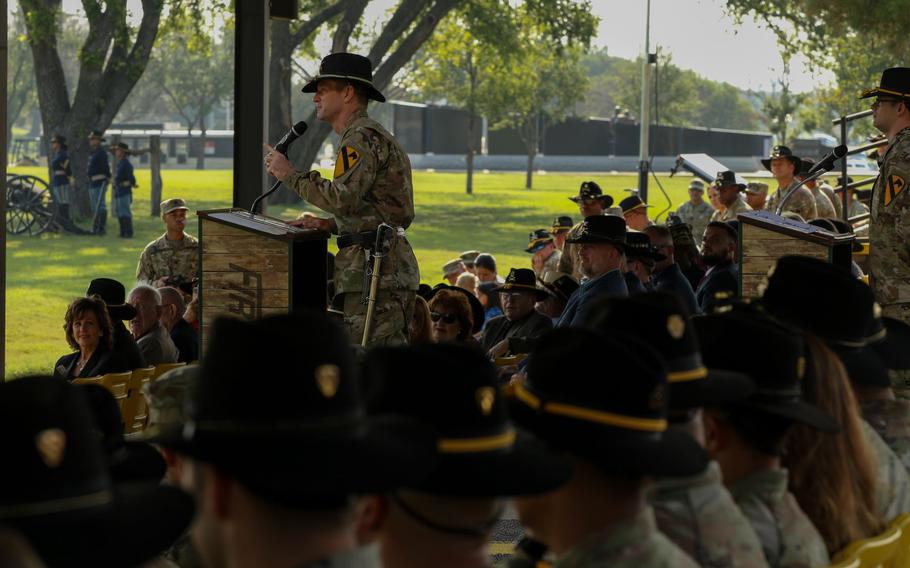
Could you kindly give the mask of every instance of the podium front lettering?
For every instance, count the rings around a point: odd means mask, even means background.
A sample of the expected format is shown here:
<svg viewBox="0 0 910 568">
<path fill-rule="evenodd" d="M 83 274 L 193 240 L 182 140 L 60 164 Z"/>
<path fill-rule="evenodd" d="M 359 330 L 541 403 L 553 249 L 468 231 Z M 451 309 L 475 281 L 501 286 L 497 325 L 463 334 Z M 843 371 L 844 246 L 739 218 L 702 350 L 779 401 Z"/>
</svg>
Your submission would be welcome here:
<svg viewBox="0 0 910 568">
<path fill-rule="evenodd" d="M 239 315 L 245 319 L 251 320 L 260 318 L 262 314 L 262 274 L 231 263 L 229 266 L 230 270 L 243 274 L 242 285 L 230 283 L 226 287 L 233 291 L 228 297 L 237 304 L 227 306 L 229 311 Z"/>
</svg>

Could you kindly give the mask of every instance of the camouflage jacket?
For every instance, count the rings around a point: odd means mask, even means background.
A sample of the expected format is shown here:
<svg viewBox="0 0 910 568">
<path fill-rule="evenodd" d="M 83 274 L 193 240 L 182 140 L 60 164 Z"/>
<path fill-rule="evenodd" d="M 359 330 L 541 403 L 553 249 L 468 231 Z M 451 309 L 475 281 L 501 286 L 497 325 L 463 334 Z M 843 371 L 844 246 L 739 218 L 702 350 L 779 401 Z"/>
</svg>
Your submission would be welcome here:
<svg viewBox="0 0 910 568">
<path fill-rule="evenodd" d="M 772 567 L 808 567 L 826 566 L 830 560 L 824 540 L 787 488 L 789 472 L 785 469 L 770 469 L 757 472 L 734 483 L 730 490 L 735 501 L 752 526 L 760 541 L 768 564 Z"/>
<path fill-rule="evenodd" d="M 198 239 L 186 233 L 181 241 L 171 241 L 166 238 L 166 234 L 148 244 L 140 255 L 136 277 L 138 282 L 151 285 L 161 277 L 172 276 L 179 276 L 188 282 L 197 277 L 197 266 L 199 255 Z"/>
<path fill-rule="evenodd" d="M 544 262 L 541 271 L 536 275 L 541 279 L 548 272 L 554 272 L 558 271 L 563 253 L 556 248 L 549 257 Z"/>
<path fill-rule="evenodd" d="M 553 568 L 598 568 L 608 566 L 612 568 L 696 568 L 697 564 L 657 529 L 653 509 L 646 507 L 634 517 L 621 521 L 573 546 L 553 564 Z"/>
<path fill-rule="evenodd" d="M 768 567 L 761 544 L 748 521 L 743 515 L 722 483 L 719 465 L 712 461 L 703 473 L 695 476 L 675 479 L 668 478 L 657 480 L 650 493 L 650 501 L 654 509 L 659 530 L 704 568 L 745 567 Z"/>
<path fill-rule="evenodd" d="M 863 417 L 900 459 L 904 466 L 910 471 L 910 400 L 899 399 L 895 400 L 871 400 L 860 403 Z"/>
<path fill-rule="evenodd" d="M 843 209 L 842 208 L 842 197 L 834 191 L 834 189 L 827 182 L 822 182 L 816 187 L 825 195 L 826 195 L 834 208 L 837 217 L 842 218 Z"/>
<path fill-rule="evenodd" d="M 682 221 L 690 225 L 693 234 L 697 240 L 700 240 L 709 221 L 715 212 L 709 203 L 702 201 L 699 205 L 693 205 L 689 202 L 684 203 L 678 207 L 676 213 Z"/>
<path fill-rule="evenodd" d="M 806 221 L 814 219 L 818 217 L 818 213 L 815 199 L 812 194 L 807 188 L 803 186 L 798 189 L 790 198 L 785 205 L 782 211 L 789 211 L 797 213 Z M 779 186 L 774 193 L 770 195 L 767 202 L 766 209 L 774 213 L 783 197 L 789 192 L 791 188 L 799 184 L 800 180 L 794 179 L 788 187 L 782 190 Z"/>
<path fill-rule="evenodd" d="M 876 507 L 879 514 L 885 522 L 889 522 L 899 515 L 910 511 L 910 478 L 901 460 L 875 431 L 870 424 L 862 420 L 863 433 L 873 451 L 873 455 L 877 463 L 878 472 L 877 476 Z"/>
<path fill-rule="evenodd" d="M 884 306 L 910 302 L 910 191 L 904 191 L 910 180 L 910 126 L 900 131 L 889 146 L 884 158 L 874 187 L 871 205 L 869 269 L 870 281 L 877 301 Z"/>
<path fill-rule="evenodd" d="M 816 203 L 817 214 L 819 218 L 824 218 L 828 219 L 837 217 L 837 212 L 829 197 L 817 186 L 809 189 Z"/>
<path fill-rule="evenodd" d="M 284 183 L 295 190 L 301 197 L 315 206 L 333 215 L 338 231 L 342 235 L 374 230 L 383 222 L 397 228 L 408 229 L 415 216 L 410 161 L 405 151 L 385 128 L 367 115 L 364 110 L 352 115 L 346 128 L 341 135 L 333 180 L 324 179 L 318 171 L 293 172 Z M 406 236 L 393 237 L 391 252 L 382 260 L 380 287 L 386 289 L 417 290 L 420 279 L 416 257 Z M 361 291 L 363 287 L 364 251 L 358 244 L 341 249 L 335 257 L 334 281 L 336 293 Z"/>
<path fill-rule="evenodd" d="M 752 211 L 752 209 L 745 200 L 741 193 L 737 197 L 737 198 L 731 206 L 723 211 L 715 210 L 710 219 L 711 222 L 719 221 L 722 222 L 730 220 L 735 220 L 738 214 L 742 212 Z"/>
</svg>

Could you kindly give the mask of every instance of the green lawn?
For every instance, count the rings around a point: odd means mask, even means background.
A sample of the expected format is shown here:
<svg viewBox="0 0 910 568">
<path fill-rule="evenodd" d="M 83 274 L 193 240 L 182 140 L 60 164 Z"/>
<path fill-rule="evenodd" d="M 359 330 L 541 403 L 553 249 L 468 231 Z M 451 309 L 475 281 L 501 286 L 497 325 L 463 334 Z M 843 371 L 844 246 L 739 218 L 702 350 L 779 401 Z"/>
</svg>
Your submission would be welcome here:
<svg viewBox="0 0 910 568">
<path fill-rule="evenodd" d="M 423 281 L 433 285 L 441 280 L 441 265 L 464 250 L 477 249 L 494 253 L 504 275 L 510 267 L 530 267 L 530 257 L 523 251 L 530 230 L 548 226 L 557 214 L 579 215 L 576 208 L 566 197 L 576 193 L 582 180 L 593 179 L 618 200 L 627 195 L 622 189 L 636 184 L 634 176 L 601 174 L 548 174 L 535 176 L 535 189 L 523 190 L 524 174 L 502 173 L 475 174 L 475 194 L 464 194 L 464 174 L 415 172 L 414 180 L 417 215 L 408 235 L 418 255 Z M 133 206 L 136 237 L 130 240 L 119 239 L 116 220 L 109 219 L 107 237 L 48 234 L 33 238 L 10 236 L 7 248 L 7 336 L 6 347 L 7 375 L 14 376 L 30 372 L 50 372 L 55 359 L 68 352 L 62 328 L 65 308 L 72 299 L 83 294 L 91 277 L 117 278 L 129 288 L 134 282 L 137 259 L 144 245 L 162 233 L 161 221 L 149 215 L 149 170 L 136 170 L 139 185 Z M 230 207 L 232 175 L 230 170 L 164 170 L 164 198 L 184 197 L 193 209 Z M 688 177 L 660 178 L 674 203 L 685 201 Z M 302 208 L 294 207 L 270 211 L 271 216 L 294 218 Z M 652 182 L 650 201 L 663 210 L 665 201 Z M 11 170 L 46 177 L 45 168 L 15 168 Z"/>
</svg>

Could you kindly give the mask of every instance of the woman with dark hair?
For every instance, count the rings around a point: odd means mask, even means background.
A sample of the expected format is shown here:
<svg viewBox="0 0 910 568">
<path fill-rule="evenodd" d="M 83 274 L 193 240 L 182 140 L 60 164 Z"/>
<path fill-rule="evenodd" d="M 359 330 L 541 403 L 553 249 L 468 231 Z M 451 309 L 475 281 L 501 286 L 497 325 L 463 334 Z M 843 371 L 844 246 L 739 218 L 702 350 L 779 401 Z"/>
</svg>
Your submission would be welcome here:
<svg viewBox="0 0 910 568">
<path fill-rule="evenodd" d="M 438 343 L 476 343 L 472 336 L 473 316 L 470 304 L 466 296 L 458 291 L 446 289 L 438 289 L 429 302 L 430 316 L 432 323 L 432 330 L 433 340 Z"/>
<path fill-rule="evenodd" d="M 77 298 L 67 308 L 64 327 L 67 343 L 76 352 L 62 357 L 55 363 L 54 376 L 68 380 L 78 378 L 99 376 L 108 373 L 130 371 L 128 364 L 120 354 L 112 350 L 113 338 L 113 327 L 104 302 L 99 296 Z"/>
<path fill-rule="evenodd" d="M 789 472 L 789 487 L 801 507 L 819 531 L 831 555 L 852 542 L 875 535 L 884 527 L 877 510 L 876 499 L 877 474 L 874 449 L 870 447 L 863 432 L 862 418 L 845 369 L 838 357 L 816 336 L 806 333 L 805 338 L 808 354 L 807 371 L 801 383 L 803 398 L 821 409 L 836 420 L 843 428 L 838 434 L 824 434 L 803 425 L 794 425 L 787 440 L 783 461 Z"/>
<path fill-rule="evenodd" d="M 484 325 L 490 320 L 503 314 L 500 301 L 499 293 L 494 291 L 500 286 L 495 282 L 485 282 L 477 285 L 476 290 L 476 294 L 485 310 L 485 316 Z"/>
</svg>

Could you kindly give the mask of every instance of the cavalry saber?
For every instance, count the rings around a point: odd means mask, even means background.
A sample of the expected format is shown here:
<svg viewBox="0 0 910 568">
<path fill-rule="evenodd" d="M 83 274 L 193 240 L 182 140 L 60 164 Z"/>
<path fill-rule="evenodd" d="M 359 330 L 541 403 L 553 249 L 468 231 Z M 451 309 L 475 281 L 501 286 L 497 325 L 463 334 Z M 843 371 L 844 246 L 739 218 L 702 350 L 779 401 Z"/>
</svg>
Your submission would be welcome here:
<svg viewBox="0 0 910 568">
<path fill-rule="evenodd" d="M 391 238 L 395 233 L 395 229 L 388 224 L 382 223 L 377 229 L 376 240 L 373 253 L 373 263 L 370 278 L 370 288 L 369 295 L 367 299 L 367 309 L 361 345 L 366 348 L 372 329 L 372 323 L 378 291 L 382 258 L 388 253 L 390 248 Z"/>
</svg>

